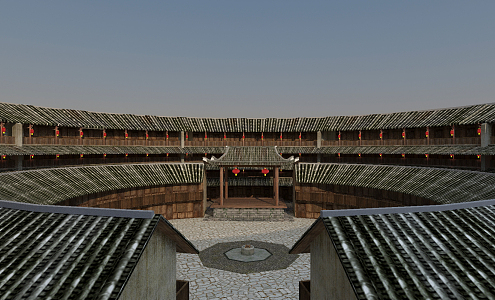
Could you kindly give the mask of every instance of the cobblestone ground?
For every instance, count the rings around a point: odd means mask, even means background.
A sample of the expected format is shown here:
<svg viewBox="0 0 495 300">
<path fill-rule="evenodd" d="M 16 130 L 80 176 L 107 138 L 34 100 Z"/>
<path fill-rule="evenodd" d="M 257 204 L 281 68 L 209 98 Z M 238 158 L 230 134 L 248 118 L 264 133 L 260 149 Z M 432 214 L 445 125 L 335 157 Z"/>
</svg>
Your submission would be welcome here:
<svg viewBox="0 0 495 300">
<path fill-rule="evenodd" d="M 303 254 L 287 268 L 283 270 L 270 271 L 246 274 L 241 274 L 210 268 L 204 267 L 198 255 L 178 253 L 177 258 L 177 279 L 190 281 L 190 299 L 298 299 L 298 285 L 300 280 L 309 280 L 310 254 Z M 201 251 L 217 243 L 251 240 L 282 244 L 290 249 L 315 220 L 294 218 L 294 221 L 273 222 L 211 221 L 204 221 L 200 218 L 188 219 L 169 220 L 173 225 Z"/>
</svg>

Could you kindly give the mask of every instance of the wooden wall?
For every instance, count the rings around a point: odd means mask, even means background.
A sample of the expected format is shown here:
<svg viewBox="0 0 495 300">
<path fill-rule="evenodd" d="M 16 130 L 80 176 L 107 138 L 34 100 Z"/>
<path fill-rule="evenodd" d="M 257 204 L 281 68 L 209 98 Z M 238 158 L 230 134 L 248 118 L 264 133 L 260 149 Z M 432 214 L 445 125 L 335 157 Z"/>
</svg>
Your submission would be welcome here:
<svg viewBox="0 0 495 300">
<path fill-rule="evenodd" d="M 203 197 L 203 184 L 183 184 L 181 185 L 164 185 L 149 187 L 143 187 L 124 189 L 97 193 L 82 196 L 66 200 L 57 204 L 57 205 L 125 209 L 131 209 L 152 210 L 157 214 L 161 214 L 168 219 L 195 218 L 204 216 Z"/>
<path fill-rule="evenodd" d="M 295 205 L 294 212 L 296 217 L 305 218 L 319 218 L 321 210 L 347 209 L 364 208 L 390 207 L 424 205 L 430 205 L 437 204 L 432 200 L 407 194 L 377 189 L 359 187 L 325 184 L 296 184 L 295 189 Z"/>
</svg>

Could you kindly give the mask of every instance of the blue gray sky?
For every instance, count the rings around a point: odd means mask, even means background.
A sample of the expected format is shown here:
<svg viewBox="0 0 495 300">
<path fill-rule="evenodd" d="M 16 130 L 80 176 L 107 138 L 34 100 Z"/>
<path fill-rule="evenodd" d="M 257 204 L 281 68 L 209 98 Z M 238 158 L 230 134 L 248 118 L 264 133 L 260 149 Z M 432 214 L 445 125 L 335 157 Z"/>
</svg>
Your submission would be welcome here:
<svg viewBox="0 0 495 300">
<path fill-rule="evenodd" d="M 0 6 L 0 101 L 50 107 L 79 109 L 105 112 L 197 117 L 248 117 L 252 118 L 317 117 L 336 115 L 356 115 L 450 107 L 495 102 L 495 1 L 230 1 L 1 1 Z"/>
</svg>

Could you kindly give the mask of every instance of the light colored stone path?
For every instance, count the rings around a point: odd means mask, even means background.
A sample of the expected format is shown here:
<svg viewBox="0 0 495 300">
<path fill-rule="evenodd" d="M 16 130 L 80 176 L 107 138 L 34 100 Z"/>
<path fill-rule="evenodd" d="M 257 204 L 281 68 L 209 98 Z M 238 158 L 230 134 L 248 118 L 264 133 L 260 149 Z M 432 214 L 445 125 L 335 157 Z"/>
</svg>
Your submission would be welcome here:
<svg viewBox="0 0 495 300">
<path fill-rule="evenodd" d="M 177 279 L 190 281 L 190 299 L 298 299 L 299 281 L 309 280 L 310 254 L 303 254 L 290 266 L 283 270 L 246 274 L 241 274 L 204 267 L 198 255 L 178 253 L 177 258 Z M 168 220 L 201 251 L 217 243 L 251 240 L 282 244 L 290 249 L 315 220 L 295 218 L 293 222 L 259 222 L 223 221 L 205 221 L 201 218 L 188 219 Z"/>
</svg>

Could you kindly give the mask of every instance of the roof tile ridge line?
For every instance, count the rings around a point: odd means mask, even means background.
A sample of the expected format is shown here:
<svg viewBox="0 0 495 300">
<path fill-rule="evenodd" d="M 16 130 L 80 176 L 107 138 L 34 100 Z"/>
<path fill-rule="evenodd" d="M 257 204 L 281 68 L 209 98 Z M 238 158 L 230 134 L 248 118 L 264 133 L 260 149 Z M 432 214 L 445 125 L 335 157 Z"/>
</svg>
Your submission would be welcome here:
<svg viewBox="0 0 495 300">
<path fill-rule="evenodd" d="M 490 199 L 488 200 L 472 201 L 468 202 L 449 204 L 430 205 L 420 206 L 392 207 L 394 208 L 375 208 L 357 209 L 335 210 L 322 210 L 320 213 L 320 217 L 324 218 L 331 217 L 357 216 L 364 215 L 394 214 L 412 213 L 425 212 L 432 212 L 449 211 L 454 210 L 481 207 L 492 205 L 495 205 L 495 199 Z"/>
<path fill-rule="evenodd" d="M 165 223 L 168 226 L 178 235 L 191 247 L 199 254 L 199 252 L 200 252 L 192 242 L 188 239 L 171 223 L 166 219 L 163 215 L 159 214 L 159 222 L 161 221 Z M 157 224 L 158 226 L 158 221 Z"/>
<path fill-rule="evenodd" d="M 416 112 L 421 112 L 434 111 L 465 108 L 483 105 L 495 105 L 495 101 L 491 103 L 483 103 L 454 107 L 439 108 L 423 110 L 417 110 L 396 112 L 384 113 L 380 113 L 357 115 L 349 115 L 335 116 L 313 117 L 304 117 L 282 118 L 273 118 L 276 119 L 294 119 L 298 118 L 317 119 L 322 119 L 330 117 L 359 117 L 375 115 L 384 115 L 405 113 Z M 174 118 L 184 118 L 191 119 L 195 118 L 202 119 L 215 119 L 218 120 L 226 118 L 216 118 L 196 117 L 174 116 L 165 116 L 145 115 L 141 115 L 129 113 L 120 113 L 98 112 L 78 109 L 60 108 L 55 108 L 39 106 L 28 104 L 21 104 L 4 102 L 0 102 L 0 104 L 21 105 L 30 106 L 44 109 L 65 110 L 79 111 L 83 111 L 91 113 L 98 113 L 116 115 L 124 115 L 147 116 L 161 117 Z M 247 119 L 266 120 L 270 118 L 242 118 Z"/>
<path fill-rule="evenodd" d="M 121 164 L 111 164 L 89 165 L 71 166 L 63 167 L 45 168 L 31 169 L 19 171 L 0 172 L 0 177 L 6 175 L 19 174 L 31 172 L 39 172 L 55 170 L 73 169 L 80 168 L 80 169 L 85 168 L 97 168 L 126 166 L 149 165 L 172 165 L 179 164 L 196 165 L 203 164 L 200 162 L 183 162 L 185 163 L 177 162 L 161 162 L 151 163 L 141 162 L 143 163 Z"/>
<path fill-rule="evenodd" d="M 0 200 L 0 207 L 40 213 L 55 213 L 71 215 L 82 215 L 91 216 L 112 217 L 129 218 L 144 219 L 151 219 L 155 216 L 154 211 L 150 210 L 136 210 L 120 209 L 98 208 L 66 206 L 50 205 L 41 205 L 2 200 Z"/>
<path fill-rule="evenodd" d="M 331 165 L 340 165 L 363 166 L 376 166 L 386 168 L 398 168 L 417 169 L 438 170 L 445 171 L 463 173 L 477 174 L 489 176 L 495 176 L 495 173 L 484 172 L 459 169 L 442 168 L 436 167 L 411 166 L 395 165 L 384 165 L 368 164 L 346 163 L 320 163 L 304 162 L 300 163 L 303 164 L 308 164 Z M 22 171 L 17 171 L 20 172 Z"/>
</svg>

